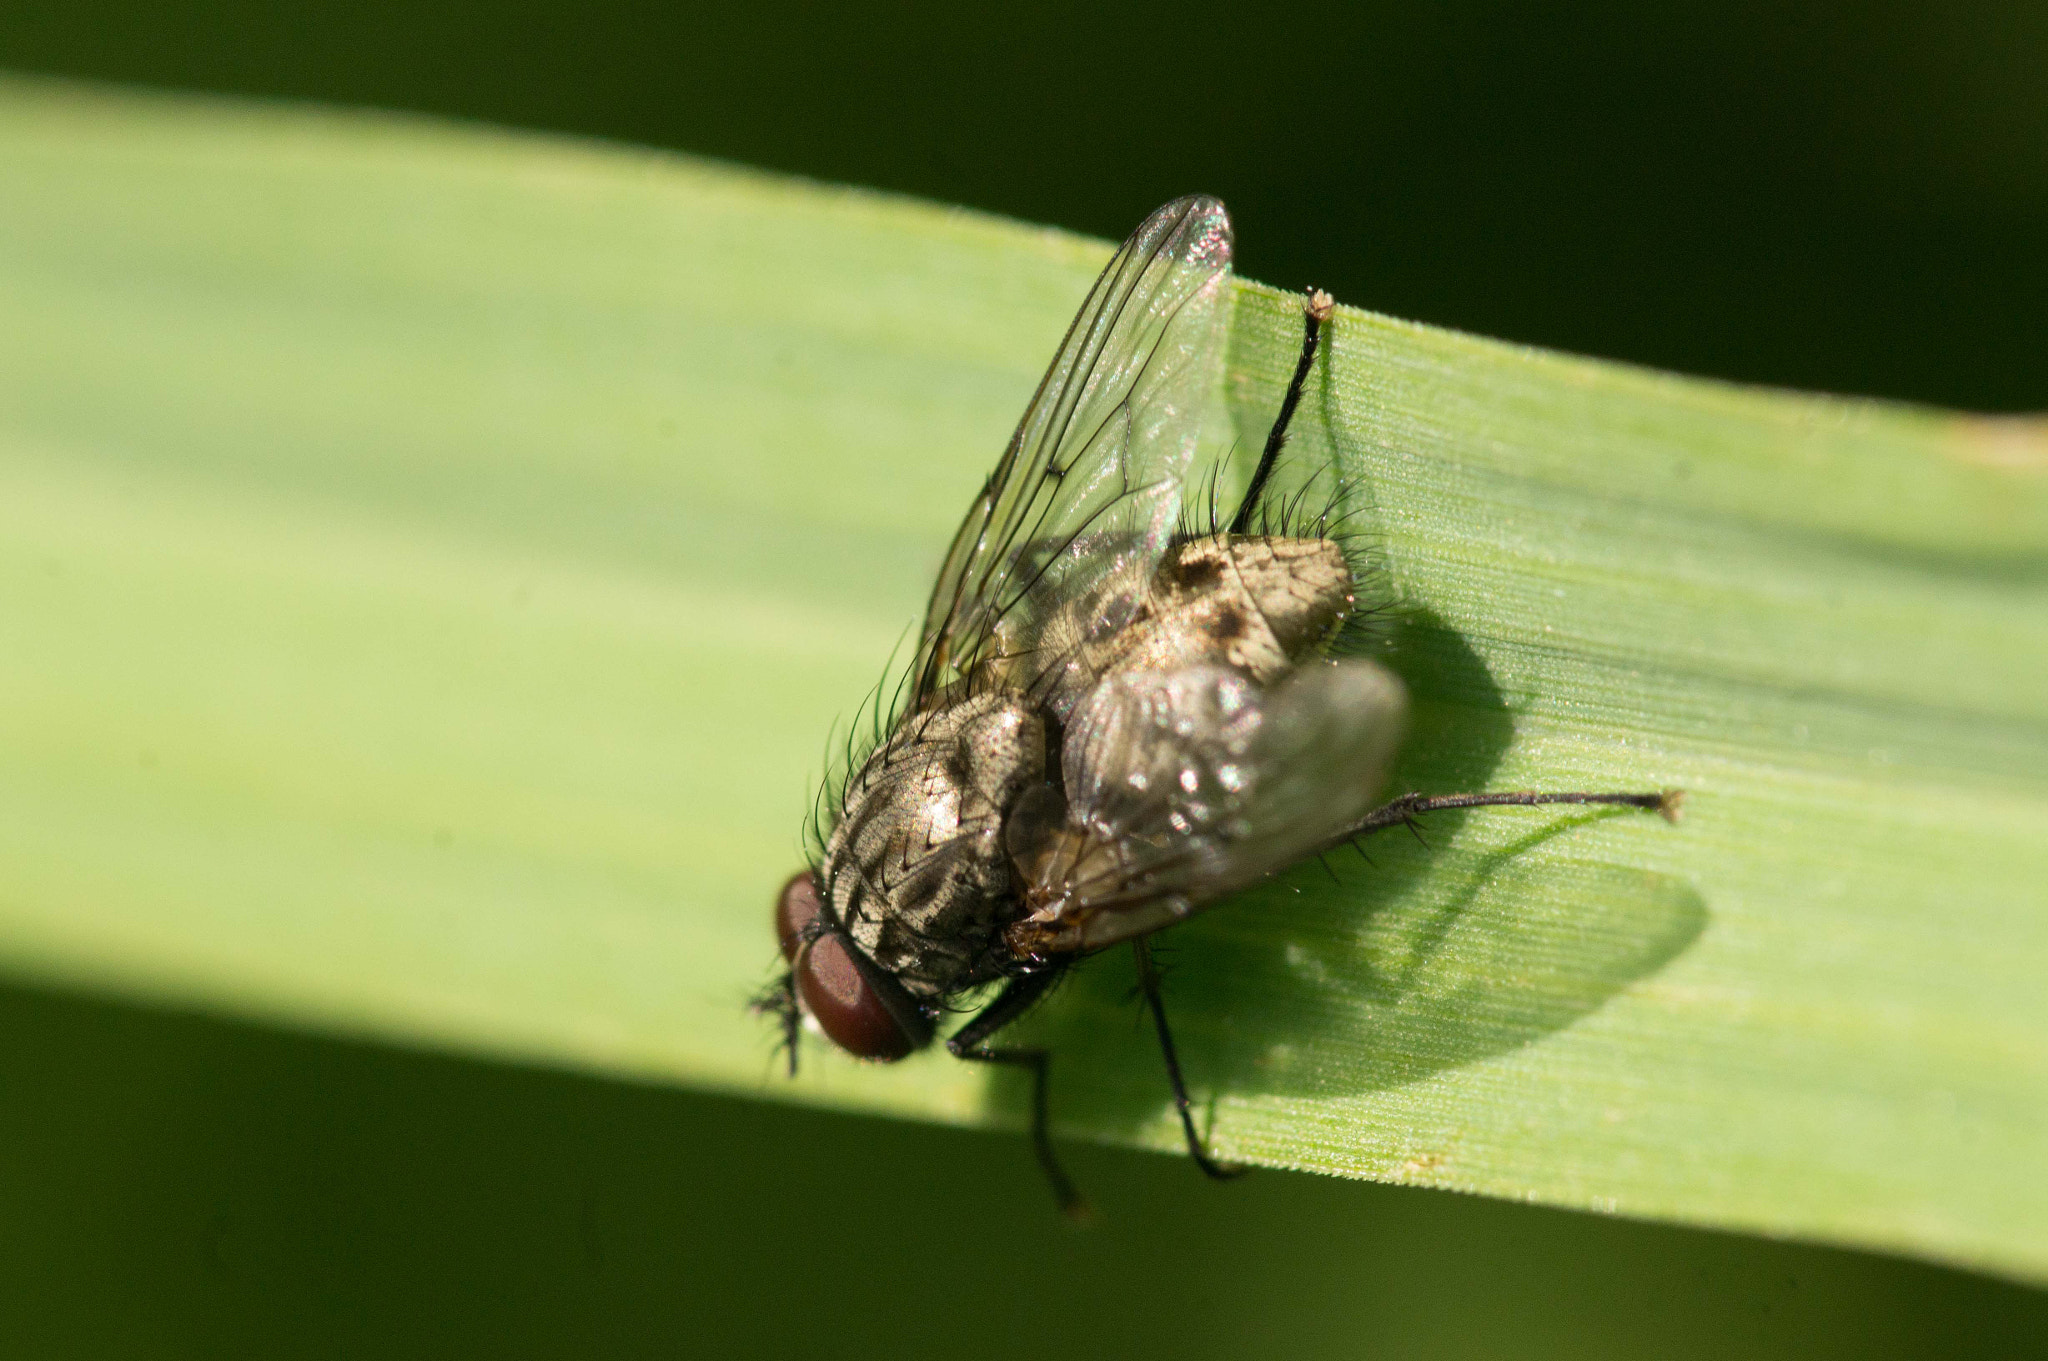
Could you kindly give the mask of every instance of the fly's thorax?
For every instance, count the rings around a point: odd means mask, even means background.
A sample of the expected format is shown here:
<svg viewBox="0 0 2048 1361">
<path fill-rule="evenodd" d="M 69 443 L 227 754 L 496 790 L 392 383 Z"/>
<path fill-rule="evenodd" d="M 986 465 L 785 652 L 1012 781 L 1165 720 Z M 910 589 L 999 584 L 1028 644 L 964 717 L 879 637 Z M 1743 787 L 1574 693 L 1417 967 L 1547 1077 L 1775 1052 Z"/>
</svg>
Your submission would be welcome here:
<svg viewBox="0 0 2048 1361">
<path fill-rule="evenodd" d="M 857 945 L 915 996 L 935 997 L 965 983 L 988 953 L 1002 920 L 1013 913 L 1013 884 L 1003 840 L 1004 817 L 1024 790 L 1042 781 L 1046 762 L 1046 724 L 1020 695 L 993 691 L 908 715 L 847 784 L 840 817 L 827 842 L 822 874 L 837 915 Z"/>
<path fill-rule="evenodd" d="M 1032 650 L 1046 665 L 1038 690 L 1049 710 L 1064 721 L 1103 676 L 1124 671 L 1170 672 L 1197 666 L 1222 666 L 1262 685 L 1274 681 L 1329 644 L 1355 607 L 1354 578 L 1341 546 L 1328 539 L 1218 534 L 1185 540 L 1174 547 L 1123 610 L 1118 627 L 1109 632 L 1092 625 L 1102 610 L 1071 606 L 1048 616 Z"/>
</svg>

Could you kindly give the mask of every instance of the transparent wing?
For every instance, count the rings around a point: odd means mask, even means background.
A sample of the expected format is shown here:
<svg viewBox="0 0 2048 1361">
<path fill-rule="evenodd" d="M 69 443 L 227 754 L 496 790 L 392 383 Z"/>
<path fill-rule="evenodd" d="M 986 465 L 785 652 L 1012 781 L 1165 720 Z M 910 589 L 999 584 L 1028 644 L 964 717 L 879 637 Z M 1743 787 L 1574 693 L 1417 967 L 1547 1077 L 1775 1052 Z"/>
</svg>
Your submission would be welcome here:
<svg viewBox="0 0 2048 1361">
<path fill-rule="evenodd" d="M 914 671 L 913 708 L 936 690 L 986 667 L 1015 662 L 1036 648 L 1038 626 L 1055 606 L 1097 592 L 1089 624 L 1097 635 L 1121 628 L 1175 527 L 1183 481 L 1220 388 L 1231 239 L 1228 213 L 1214 197 L 1178 199 L 1153 213 L 1121 247 L 1092 287 L 1001 459 L 953 541 L 931 596 Z"/>
<path fill-rule="evenodd" d="M 1033 927 L 1048 949 L 1093 949 L 1156 930 L 1323 848 L 1373 809 L 1405 730 L 1406 698 L 1398 678 L 1370 661 L 1311 664 L 1264 691 L 1230 671 L 1213 668 L 1119 675 L 1106 680 L 1075 712 L 1062 755 L 1067 802 L 1058 828 L 1047 826 L 1048 809 L 1019 821 L 1015 839 L 1033 843 L 1018 859 L 1033 881 L 1029 899 L 1043 904 Z"/>
</svg>

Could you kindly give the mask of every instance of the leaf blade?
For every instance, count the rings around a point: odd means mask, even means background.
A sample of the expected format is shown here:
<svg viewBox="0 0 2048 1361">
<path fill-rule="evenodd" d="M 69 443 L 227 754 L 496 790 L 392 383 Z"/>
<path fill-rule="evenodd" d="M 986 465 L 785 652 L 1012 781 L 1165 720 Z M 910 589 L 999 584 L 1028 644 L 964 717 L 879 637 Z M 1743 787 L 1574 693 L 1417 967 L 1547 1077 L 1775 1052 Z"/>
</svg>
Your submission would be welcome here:
<svg viewBox="0 0 2048 1361">
<path fill-rule="evenodd" d="M 0 88 L 0 542 L 10 590 L 0 724 L 0 964 L 19 975 L 600 1071 L 962 1122 L 1016 1120 L 1018 1092 L 934 1055 L 885 1072 L 816 1057 L 793 1088 L 772 1078 L 767 1038 L 740 1005 L 771 964 L 767 898 L 793 861 L 823 732 L 851 709 L 922 600 L 929 570 L 1107 247 L 955 213 L 637 153 L 377 118 L 121 96 L 16 82 Z M 1402 781 L 1420 786 L 1682 784 L 1697 792 L 1686 824 L 1474 815 L 1433 826 L 1435 849 L 1373 846 L 1379 868 L 1297 873 L 1175 932 L 1174 1010 L 1225 1155 L 1662 1218 L 1888 1247 L 2039 1279 L 2048 1271 L 2039 1162 L 2048 1115 L 2047 911 L 2048 437 L 2037 424 L 1729 388 L 1507 346 L 1344 310 L 1315 436 L 1372 486 L 1368 526 L 1403 610 L 1391 653 L 1418 700 Z M 1161 1083 L 1107 960 L 1032 1024 L 1061 1041 L 1060 1110 L 1070 1133 L 1172 1147 Z M 1293 301 L 1240 285 L 1231 387 L 1247 429 L 1269 415 L 1293 353 Z"/>
</svg>

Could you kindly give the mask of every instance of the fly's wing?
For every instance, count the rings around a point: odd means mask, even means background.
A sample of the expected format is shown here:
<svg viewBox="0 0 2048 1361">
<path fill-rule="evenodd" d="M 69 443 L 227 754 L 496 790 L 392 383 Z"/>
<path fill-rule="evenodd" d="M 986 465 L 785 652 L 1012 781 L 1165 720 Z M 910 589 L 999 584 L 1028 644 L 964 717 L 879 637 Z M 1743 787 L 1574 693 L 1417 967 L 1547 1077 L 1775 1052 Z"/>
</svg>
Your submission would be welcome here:
<svg viewBox="0 0 2048 1361">
<path fill-rule="evenodd" d="M 1112 582 L 1147 582 L 1175 527 L 1183 481 L 1220 387 L 1231 241 L 1228 213 L 1215 198 L 1196 196 L 1174 201 L 1153 213 L 1121 247 L 1092 287 L 1004 453 L 950 547 L 928 607 L 914 671 L 913 708 L 944 685 L 1034 648 L 1038 624 L 1052 608 Z M 1126 623 L 1137 601 L 1128 589 L 1092 605 L 1094 630 L 1104 634 Z"/>
<path fill-rule="evenodd" d="M 1076 711 L 1062 752 L 1067 804 L 1063 830 L 1043 832 L 1018 859 L 1033 882 L 1029 898 L 1049 904 L 1033 921 L 1033 932 L 1051 950 L 1098 948 L 1163 927 L 1330 844 L 1373 809 L 1405 729 L 1406 697 L 1398 679 L 1374 662 L 1311 663 L 1265 691 L 1232 672 L 1204 667 L 1169 673 L 1125 673 L 1106 679 Z"/>
</svg>

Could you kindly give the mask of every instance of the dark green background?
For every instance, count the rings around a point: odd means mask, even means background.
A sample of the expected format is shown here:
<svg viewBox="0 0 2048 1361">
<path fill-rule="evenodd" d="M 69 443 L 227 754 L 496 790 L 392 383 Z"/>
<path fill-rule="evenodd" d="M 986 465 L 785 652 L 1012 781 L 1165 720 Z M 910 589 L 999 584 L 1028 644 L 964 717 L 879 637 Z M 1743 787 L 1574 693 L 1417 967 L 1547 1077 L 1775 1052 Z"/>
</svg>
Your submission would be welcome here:
<svg viewBox="0 0 2048 1361">
<path fill-rule="evenodd" d="M 1231 5 L 823 6 L 772 0 L 734 7 L 599 0 L 568 6 L 525 0 L 132 0 L 111 4 L 15 0 L 0 8 L 0 65 L 172 85 L 387 105 L 635 140 L 977 206 L 1118 239 L 1159 201 L 1200 188 L 1226 197 L 1239 220 L 1242 272 L 1287 287 L 1319 282 L 1347 302 L 1503 337 L 1728 377 L 1990 408 L 2048 408 L 2048 4 L 1867 0 L 1732 3 Z"/>
<path fill-rule="evenodd" d="M 65 5 L 0 8 L 0 66 L 155 84 L 386 105 L 630 139 L 955 201 L 1116 237 L 1163 198 L 1201 187 L 1233 203 L 1244 273 L 1288 286 L 1319 282 L 1348 302 L 1501 336 L 1729 377 L 2001 409 L 2048 407 L 2048 6 L 1576 6 L 1571 18 L 1512 4 L 1128 10 L 754 7 L 716 11 L 602 0 L 579 7 L 387 0 Z M 1016 1141 L 677 1094 L 312 1039 L 16 990 L 0 1006 L 0 1339 L 18 1355 L 933 1355 L 2009 1355 L 2044 1350 L 2048 1296 L 1924 1266 L 1272 1172 L 1213 1188 L 1175 1159 L 1081 1149 L 1072 1158 L 1107 1222 L 1079 1236 L 1057 1225 Z"/>
<path fill-rule="evenodd" d="M 2048 1336 L 2048 1300 L 2018 1287 L 1872 1256 L 1672 1230 L 1436 1193 L 1262 1172 L 1230 1186 L 1209 1186 L 1182 1160 L 1077 1147 L 1070 1163 L 1104 1214 L 1087 1232 L 1063 1226 L 1018 1141 L 493 1067 L 25 993 L 0 994 L 0 1320 L 0 1348 L 16 1356 L 308 1356 L 1125 1357 L 1453 1356 L 1885 1358 L 2024 1355 Z"/>
</svg>

